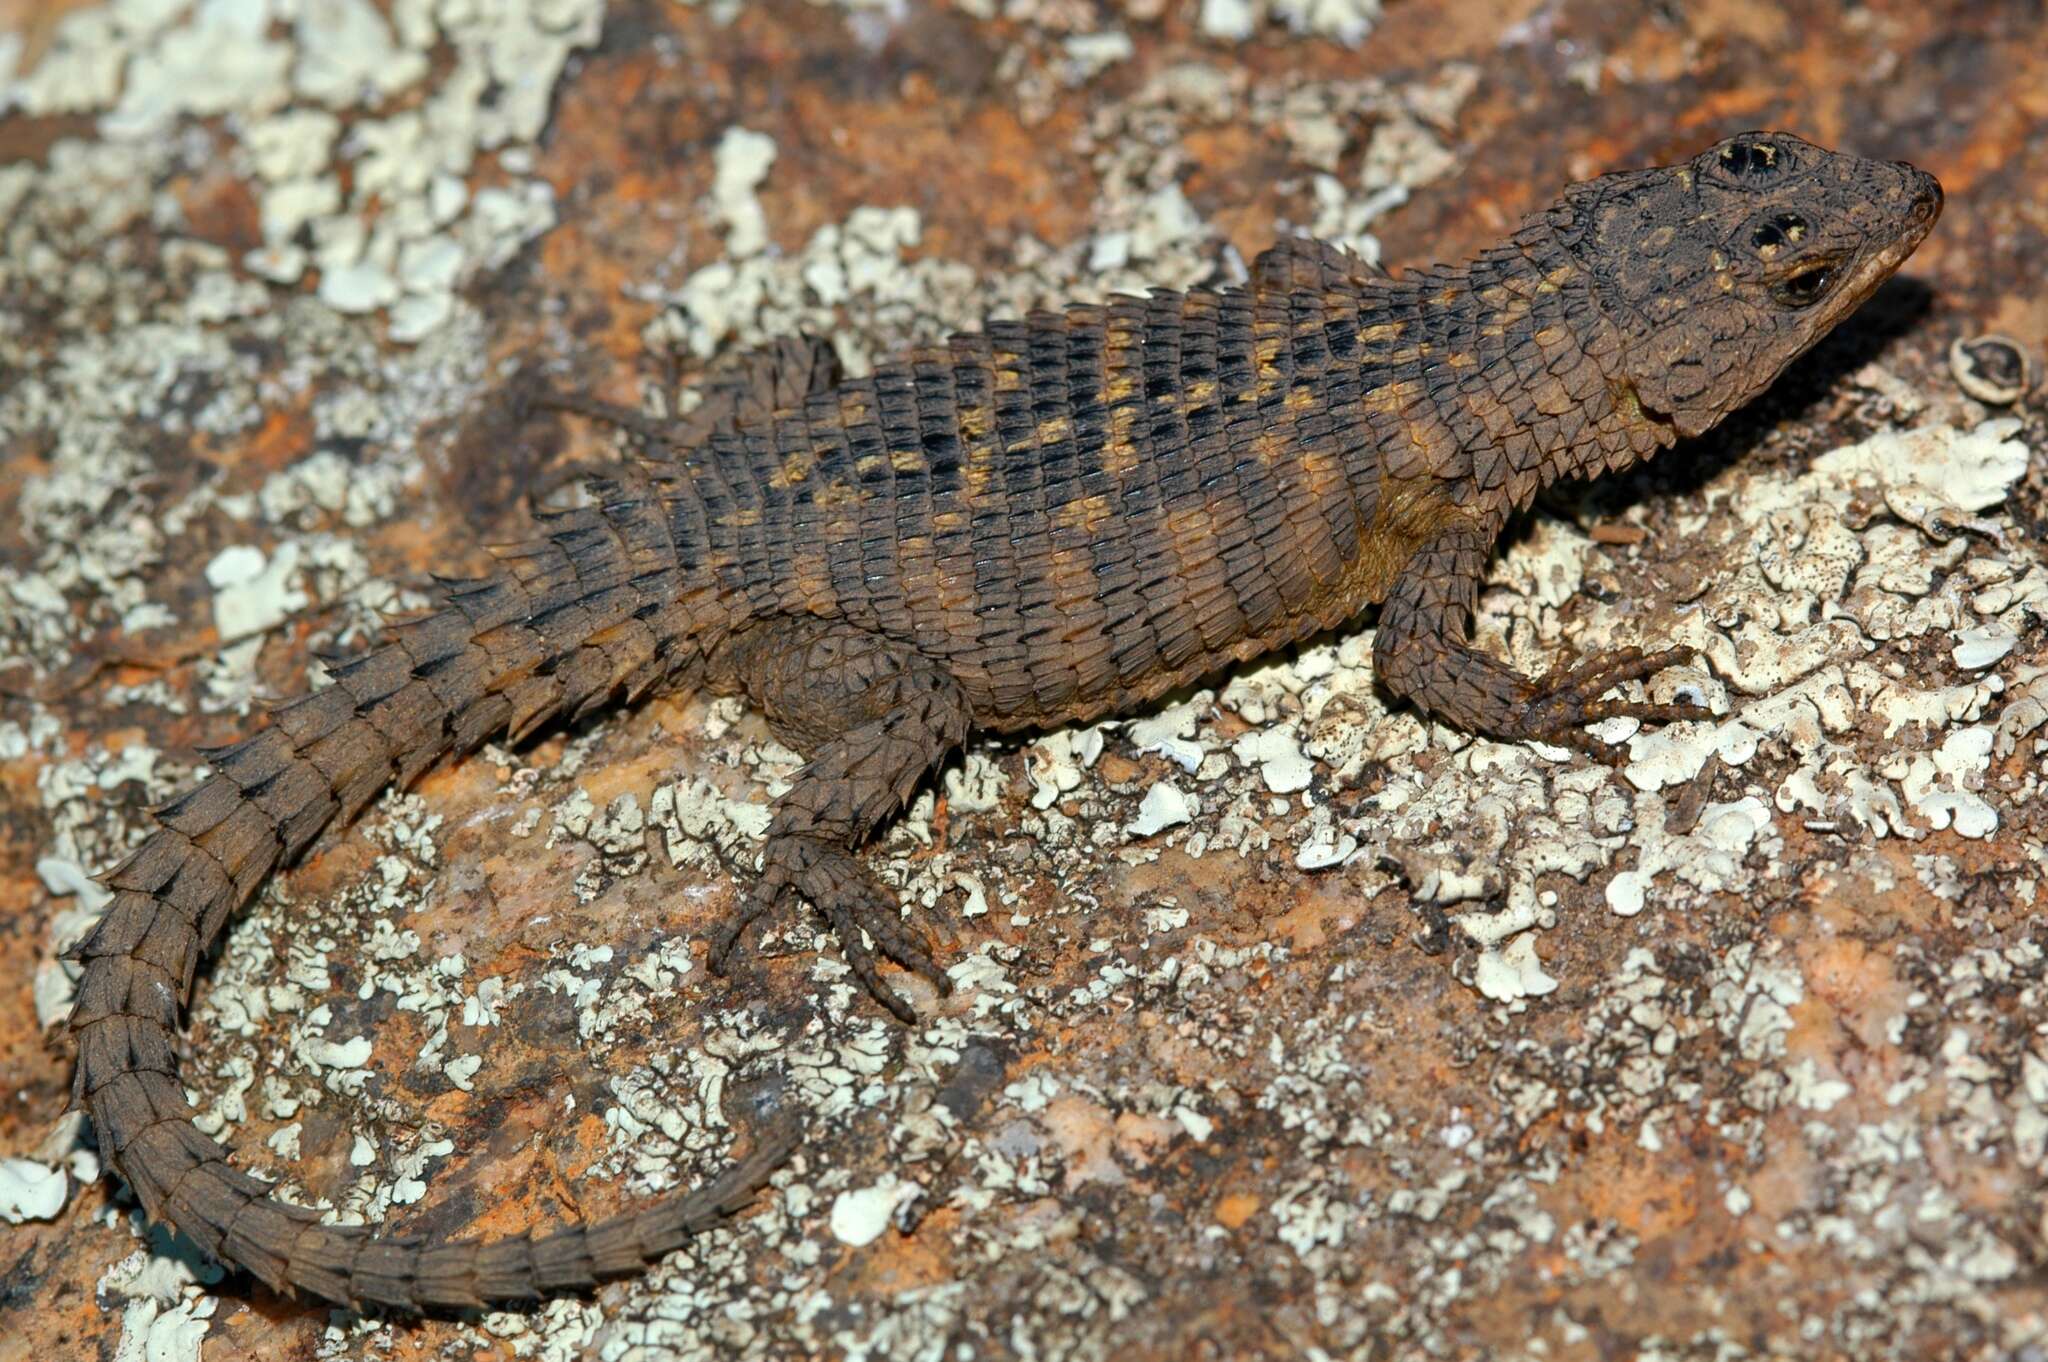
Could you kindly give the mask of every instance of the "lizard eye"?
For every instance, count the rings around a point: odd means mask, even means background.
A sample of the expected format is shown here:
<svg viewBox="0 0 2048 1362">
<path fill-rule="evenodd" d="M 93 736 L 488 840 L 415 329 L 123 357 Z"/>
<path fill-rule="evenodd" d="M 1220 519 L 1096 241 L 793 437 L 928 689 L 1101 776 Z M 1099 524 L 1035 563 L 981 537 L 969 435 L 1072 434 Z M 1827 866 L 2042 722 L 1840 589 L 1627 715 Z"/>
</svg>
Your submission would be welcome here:
<svg viewBox="0 0 2048 1362">
<path fill-rule="evenodd" d="M 1826 294 L 1834 279 L 1834 268 L 1827 264 L 1818 264 L 1787 277 L 1772 290 L 1776 300 L 1787 307 L 1802 308 L 1811 306 Z"/>
<path fill-rule="evenodd" d="M 1798 243 L 1806 237 L 1808 228 L 1804 219 L 1793 213 L 1779 213 L 1755 225 L 1752 234 L 1752 245 L 1763 259 L 1769 260 L 1775 257 L 1784 246 Z"/>
<path fill-rule="evenodd" d="M 1760 177 L 1769 175 L 1776 168 L 1778 157 L 1776 146 L 1767 142 L 1733 141 L 1722 146 L 1719 151 L 1719 161 L 1722 169 L 1733 175 L 1747 177 Z"/>
</svg>

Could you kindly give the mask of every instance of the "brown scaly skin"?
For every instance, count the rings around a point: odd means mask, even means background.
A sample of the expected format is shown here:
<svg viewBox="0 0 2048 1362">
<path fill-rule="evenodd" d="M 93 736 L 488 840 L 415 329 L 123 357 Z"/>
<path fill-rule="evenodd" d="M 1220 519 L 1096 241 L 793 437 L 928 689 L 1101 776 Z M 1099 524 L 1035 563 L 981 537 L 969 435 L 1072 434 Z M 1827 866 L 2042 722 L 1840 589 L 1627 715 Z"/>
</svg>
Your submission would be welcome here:
<svg viewBox="0 0 2048 1362">
<path fill-rule="evenodd" d="M 599 483 L 600 506 L 550 517 L 491 580 L 451 584 L 448 609 L 409 624 L 246 742 L 211 755 L 216 774 L 159 812 L 160 830 L 103 880 L 115 898 L 79 954 L 76 1094 L 146 1211 L 277 1288 L 406 1312 L 530 1299 L 632 1272 L 746 1202 L 789 1147 L 784 1134 L 696 1193 L 538 1240 L 428 1244 L 331 1225 L 272 1198 L 190 1122 L 172 1040 L 200 957 L 265 876 L 393 783 L 406 784 L 442 756 L 659 687 L 743 692 L 810 762 L 775 808 L 756 892 L 711 944 L 720 962 L 754 916 L 794 896 L 827 915 L 859 977 L 900 1018 L 912 1012 L 878 974 L 876 950 L 945 988 L 945 979 L 855 852 L 971 729 L 1025 730 L 1130 710 L 1197 678 L 1333 626 L 1380 601 L 1375 663 L 1386 687 L 1435 717 L 1501 737 L 1584 744 L 1583 725 L 1610 716 L 1690 718 L 1698 709 L 1599 697 L 1683 656 L 1625 650 L 1532 682 L 1467 644 L 1468 616 L 1496 533 L 1549 482 L 1630 466 L 1744 404 L 1891 274 L 1931 228 L 1942 201 L 1934 179 L 1908 166 L 1837 155 L 1782 134 L 1745 134 L 1679 165 L 1581 183 L 1475 262 L 1386 279 L 1337 249 L 1295 240 L 1266 253 L 1247 289 L 1127 298 L 1009 321 L 850 382 L 802 344 L 767 354 L 692 428 L 635 425 L 660 448 L 625 485 Z"/>
</svg>

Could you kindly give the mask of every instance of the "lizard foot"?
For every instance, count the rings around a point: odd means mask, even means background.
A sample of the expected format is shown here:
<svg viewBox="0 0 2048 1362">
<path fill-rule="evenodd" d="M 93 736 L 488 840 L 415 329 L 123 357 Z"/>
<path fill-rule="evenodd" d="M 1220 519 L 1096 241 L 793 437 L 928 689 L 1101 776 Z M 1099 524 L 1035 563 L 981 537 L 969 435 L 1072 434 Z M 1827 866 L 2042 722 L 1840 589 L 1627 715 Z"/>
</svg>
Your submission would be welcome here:
<svg viewBox="0 0 2048 1362">
<path fill-rule="evenodd" d="M 875 999 L 907 1026 L 918 1022 L 914 1009 L 881 976 L 876 953 L 929 980 L 942 996 L 950 992 L 950 980 L 902 919 L 898 901 L 850 851 L 815 838 L 787 835 L 771 839 L 766 849 L 762 874 L 745 906 L 711 932 L 709 962 L 714 971 L 722 974 L 733 949 L 752 922 L 793 894 L 808 901 L 826 917 L 840 941 L 849 966 Z"/>
<path fill-rule="evenodd" d="M 1601 758 L 1611 754 L 1584 730 L 1584 726 L 1620 716 L 1658 723 L 1713 719 L 1712 710 L 1693 702 L 1662 703 L 1598 698 L 1614 687 L 1696 659 L 1698 650 L 1681 646 L 1646 654 L 1641 648 L 1628 647 L 1602 653 L 1553 672 L 1537 685 L 1518 718 L 1516 737 L 1570 747 Z"/>
</svg>

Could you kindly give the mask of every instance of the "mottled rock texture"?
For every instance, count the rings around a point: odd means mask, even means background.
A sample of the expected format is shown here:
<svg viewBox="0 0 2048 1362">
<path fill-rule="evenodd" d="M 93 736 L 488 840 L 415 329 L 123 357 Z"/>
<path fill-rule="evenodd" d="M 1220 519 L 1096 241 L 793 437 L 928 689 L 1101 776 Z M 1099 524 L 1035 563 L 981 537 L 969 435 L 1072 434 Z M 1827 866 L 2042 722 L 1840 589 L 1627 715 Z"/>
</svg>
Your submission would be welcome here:
<svg viewBox="0 0 2048 1362">
<path fill-rule="evenodd" d="M 337 5 L 326 20 L 226 6 L 5 6 L 0 187 L 0 632 L 7 922 L 0 929 L 0 1153 L 82 1176 L 53 1218 L 33 1167 L 0 1164 L 1 1354 L 211 1356 L 1053 1356 L 2004 1357 L 2041 1345 L 2048 937 L 2035 918 L 2043 860 L 2043 421 L 2037 404 L 1988 412 L 1956 387 L 1945 356 L 1956 337 L 1998 331 L 2040 351 L 2048 324 L 2048 47 L 2030 6 L 1400 4 L 1002 8 Z M 1373 689 L 1370 623 L 1123 724 L 971 749 L 874 859 L 955 969 L 953 997 L 910 1032 L 878 1016 L 823 933 L 786 925 L 729 979 L 708 975 L 700 941 L 746 887 L 767 810 L 796 761 L 726 701 L 661 702 L 428 775 L 260 895 L 203 975 L 185 1075 L 204 1123 L 300 1200 L 403 1228 L 506 1230 L 614 1211 L 710 1175 L 766 1095 L 811 1112 L 810 1142 L 756 1211 L 641 1280 L 531 1314 L 396 1327 L 306 1308 L 212 1273 L 194 1245 L 138 1236 L 133 1204 L 62 1124 L 71 1060 L 44 1032 L 69 1006 L 60 948 L 89 922 L 83 874 L 113 861 L 261 699 L 299 692 L 314 652 L 348 647 L 525 523 L 527 490 L 612 446 L 578 421 L 516 429 L 495 396 L 518 365 L 659 408 L 719 354 L 802 328 L 830 333 L 852 367 L 995 313 L 1142 286 L 1228 281 L 1279 232 L 1306 228 L 1405 266 L 1471 254 L 1575 177 L 1672 158 L 1752 125 L 1926 166 L 1949 190 L 1947 215 L 1901 279 L 1731 426 L 1628 477 L 1540 502 L 1481 597 L 1481 635 L 1525 671 L 1624 640 L 1675 638 L 1708 655 L 1728 723 L 1636 744 L 1622 771 L 1428 727 Z M 240 63 L 232 86 L 185 79 L 196 53 Z"/>
</svg>

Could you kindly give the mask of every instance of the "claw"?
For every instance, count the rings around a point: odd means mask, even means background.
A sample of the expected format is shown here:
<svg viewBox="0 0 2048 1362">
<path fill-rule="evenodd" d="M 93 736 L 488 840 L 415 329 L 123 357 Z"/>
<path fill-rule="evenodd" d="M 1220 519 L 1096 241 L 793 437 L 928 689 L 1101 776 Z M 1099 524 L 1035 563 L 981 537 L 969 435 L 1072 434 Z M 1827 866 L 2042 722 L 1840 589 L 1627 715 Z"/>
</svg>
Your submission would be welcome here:
<svg viewBox="0 0 2048 1362">
<path fill-rule="evenodd" d="M 1632 645 L 1589 657 L 1553 672 L 1532 692 L 1521 719 L 1521 736 L 1571 748 L 1602 759 L 1613 760 L 1616 750 L 1594 740 L 1584 726 L 1623 716 L 1652 724 L 1712 719 L 1711 709 L 1691 702 L 1657 703 L 1643 701 L 1599 699 L 1609 689 L 1697 659 L 1697 649 L 1680 645 L 1649 654 Z"/>
<path fill-rule="evenodd" d="M 708 936 L 708 964 L 714 974 L 725 975 L 732 951 L 755 921 L 776 908 L 795 886 L 795 874 L 789 865 L 772 855 L 764 860 L 760 876 L 738 910 L 715 927 Z"/>
<path fill-rule="evenodd" d="M 860 924 L 852 911 L 843 904 L 835 901 L 824 909 L 839 939 L 848 965 L 873 997 L 904 1025 L 913 1026 L 918 1022 L 915 1011 L 896 989 L 882 979 L 874 954 L 864 941 Z"/>
<path fill-rule="evenodd" d="M 926 948 L 904 924 L 897 905 L 876 892 L 833 914 L 835 929 L 845 941 L 850 929 L 856 934 L 863 932 L 873 941 L 876 950 L 905 969 L 927 980 L 942 997 L 951 992 L 950 979 L 934 960 Z"/>
<path fill-rule="evenodd" d="M 747 931 L 756 920 L 775 907 L 787 888 L 786 884 L 775 885 L 771 893 L 765 878 L 747 898 L 744 906 L 714 927 L 708 937 L 708 965 L 713 973 L 721 976 L 726 973 L 731 954 Z"/>
<path fill-rule="evenodd" d="M 877 954 L 930 981 L 942 996 L 950 993 L 950 979 L 901 919 L 899 905 L 850 851 L 806 837 L 786 836 L 771 839 L 759 881 L 743 906 L 709 933 L 709 965 L 715 973 L 724 973 L 731 954 L 752 923 L 792 894 L 808 901 L 824 915 L 838 937 L 849 967 L 874 998 L 904 1025 L 918 1024 L 917 1012 L 881 975 Z"/>
</svg>

